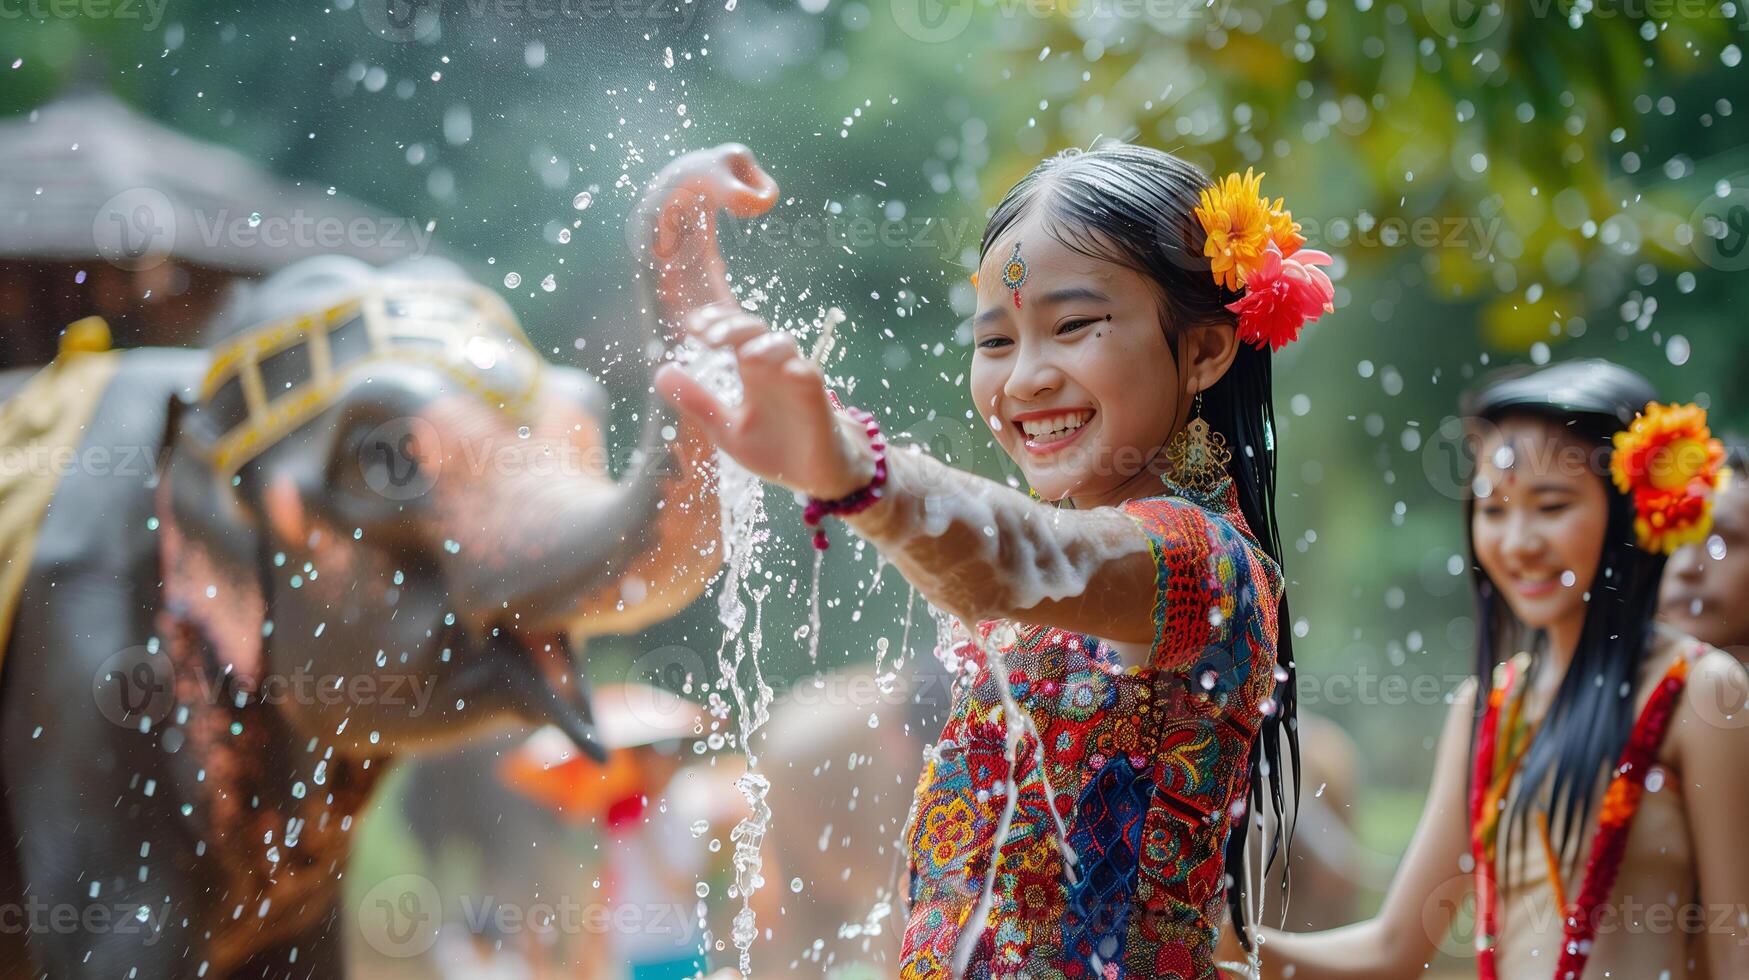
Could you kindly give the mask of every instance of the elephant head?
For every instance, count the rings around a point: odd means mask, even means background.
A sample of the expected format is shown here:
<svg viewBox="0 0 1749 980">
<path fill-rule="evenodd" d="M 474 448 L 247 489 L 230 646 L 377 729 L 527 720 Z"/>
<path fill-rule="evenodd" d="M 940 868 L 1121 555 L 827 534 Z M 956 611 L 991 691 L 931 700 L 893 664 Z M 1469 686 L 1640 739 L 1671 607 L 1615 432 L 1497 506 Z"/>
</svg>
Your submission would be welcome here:
<svg viewBox="0 0 1749 980">
<path fill-rule="evenodd" d="M 709 444 L 652 395 L 639 410 L 640 440 L 625 473 L 613 479 L 607 461 L 605 395 L 588 375 L 542 362 L 504 302 L 445 261 L 425 260 L 378 272 L 349 259 L 325 257 L 290 266 L 241 297 L 221 317 L 208 373 L 192 402 L 173 413 L 168 458 L 158 489 L 168 615 L 193 627 L 237 698 L 278 698 L 295 731 L 350 757 L 383 757 L 510 721 L 554 721 L 586 750 L 595 753 L 585 680 L 570 641 L 580 634 L 628 631 L 673 612 L 700 592 L 721 561 Z M 730 302 L 712 218 L 721 206 L 746 216 L 769 208 L 777 190 L 743 147 L 725 147 L 677 159 L 659 176 L 630 222 L 651 338 L 665 348 L 681 339 L 688 310 L 707 303 Z"/>
</svg>

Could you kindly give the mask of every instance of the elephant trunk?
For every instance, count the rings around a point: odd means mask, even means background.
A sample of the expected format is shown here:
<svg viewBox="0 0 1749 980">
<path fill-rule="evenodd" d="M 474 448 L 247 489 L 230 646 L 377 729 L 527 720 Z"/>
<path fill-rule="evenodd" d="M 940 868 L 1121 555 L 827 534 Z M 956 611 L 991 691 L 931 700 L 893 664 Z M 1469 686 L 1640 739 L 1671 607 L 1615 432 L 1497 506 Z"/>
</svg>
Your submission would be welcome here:
<svg viewBox="0 0 1749 980">
<path fill-rule="evenodd" d="M 720 533 L 720 510 L 710 482 L 714 449 L 697 426 L 680 418 L 647 380 L 638 447 L 625 475 L 613 486 L 588 482 L 554 499 L 539 486 L 506 499 L 520 521 L 543 528 L 539 540 L 532 542 L 535 568 L 506 569 L 521 588 L 507 606 L 493 601 L 493 607 L 518 609 L 526 619 L 517 628 L 565 628 L 581 633 L 631 632 L 677 610 L 697 595 L 721 561 L 720 549 L 700 548 Z M 776 198 L 776 187 L 743 147 L 718 149 L 708 161 L 656 182 L 630 218 L 626 236 L 636 263 L 640 309 L 649 337 L 667 347 L 683 336 L 683 318 L 702 306 L 734 302 L 716 238 L 716 213 L 720 206 L 741 217 L 764 212 Z M 726 193 L 700 193 L 701 171 L 727 181 Z"/>
<path fill-rule="evenodd" d="M 722 561 L 723 548 L 711 546 L 720 534 L 720 504 L 711 482 L 715 449 L 697 425 L 679 419 L 649 383 L 638 446 L 628 472 L 617 484 L 594 478 L 500 486 L 500 526 L 522 543 L 501 540 L 484 550 L 499 555 L 498 583 L 516 583 L 512 596 L 490 589 L 477 593 L 487 624 L 507 626 L 517 642 L 499 644 L 499 660 L 538 713 L 557 720 L 586 751 L 597 753 L 583 678 L 573 665 L 554 656 L 560 644 L 542 641 L 560 630 L 573 634 L 631 633 L 673 613 L 700 594 Z M 684 318 L 702 306 L 734 303 L 717 241 L 716 218 L 719 208 L 743 218 L 762 214 L 777 200 L 777 186 L 743 146 L 731 144 L 683 157 L 665 168 L 632 216 L 627 237 L 637 263 L 641 313 L 652 337 L 667 346 L 684 336 Z"/>
</svg>

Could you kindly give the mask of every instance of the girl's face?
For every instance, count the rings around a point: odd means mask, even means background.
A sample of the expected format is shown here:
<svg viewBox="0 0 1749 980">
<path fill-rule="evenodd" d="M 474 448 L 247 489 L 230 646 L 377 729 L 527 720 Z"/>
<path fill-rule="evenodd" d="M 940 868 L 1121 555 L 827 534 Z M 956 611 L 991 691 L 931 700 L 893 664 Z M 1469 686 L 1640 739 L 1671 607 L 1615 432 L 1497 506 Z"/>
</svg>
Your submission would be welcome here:
<svg viewBox="0 0 1749 980">
<path fill-rule="evenodd" d="M 1046 501 L 1073 496 L 1077 507 L 1105 504 L 1158 492 L 1154 476 L 1165 463 L 1160 451 L 1186 415 L 1190 400 L 1163 329 L 1157 287 L 1134 269 L 1088 257 L 1058 242 L 1036 213 L 1023 218 L 990 248 L 979 271 L 970 386 L 976 412 L 1007 454 L 1019 465 L 1028 484 Z M 1018 241 L 1027 272 L 1016 309 L 1013 290 L 1003 285 L 1003 273 Z"/>
<path fill-rule="evenodd" d="M 1714 501 L 1714 523 L 1706 542 L 1686 545 L 1676 551 L 1667 565 L 1661 588 L 1661 618 L 1689 635 L 1742 656 L 1749 647 L 1749 610 L 1743 605 L 1749 597 L 1749 485 L 1740 474 L 1733 474 L 1733 483 Z"/>
<path fill-rule="evenodd" d="M 1516 616 L 1526 626 L 1550 631 L 1557 643 L 1575 644 L 1585 617 L 1588 593 L 1597 575 L 1608 518 L 1608 492 L 1601 477 L 1591 469 L 1593 453 L 1555 421 L 1521 416 L 1505 418 L 1486 432 L 1480 447 L 1471 531 L 1476 558 Z"/>
</svg>

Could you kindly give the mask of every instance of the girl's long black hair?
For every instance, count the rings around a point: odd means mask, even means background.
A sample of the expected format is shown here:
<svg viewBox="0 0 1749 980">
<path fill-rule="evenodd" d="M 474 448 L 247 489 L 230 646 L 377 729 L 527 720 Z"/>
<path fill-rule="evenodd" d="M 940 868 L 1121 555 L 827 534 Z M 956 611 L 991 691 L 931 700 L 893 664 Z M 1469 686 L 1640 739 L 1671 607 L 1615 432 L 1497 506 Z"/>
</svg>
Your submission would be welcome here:
<svg viewBox="0 0 1749 980">
<path fill-rule="evenodd" d="M 1225 289 L 1215 279 L 1203 251 L 1206 234 L 1193 214 L 1203 190 L 1214 185 L 1206 172 L 1168 153 L 1132 144 L 1106 140 L 1087 150 L 1067 150 L 1042 162 L 1011 189 L 994 210 L 982 238 L 979 261 L 1018 219 L 1041 208 L 1056 239 L 1085 255 L 1135 269 L 1159 287 L 1161 327 L 1177 352 L 1181 328 L 1206 323 L 1237 325 L 1237 316 L 1225 307 L 1243 294 Z M 1276 478 L 1271 353 L 1242 342 L 1226 375 L 1203 393 L 1202 416 L 1234 451 L 1228 469 L 1236 487 L 1241 513 L 1263 549 L 1280 567 L 1283 556 L 1275 510 Z M 1264 716 L 1248 757 L 1247 814 L 1261 814 L 1266 803 L 1275 817 L 1268 864 L 1292 837 L 1291 827 L 1283 829 L 1285 786 L 1291 785 L 1297 812 L 1300 770 L 1295 673 L 1288 601 L 1284 590 L 1277 612 L 1277 664 L 1287 674 L 1275 689 L 1276 713 Z M 1244 857 L 1250 819 L 1233 821 L 1225 855 L 1229 909 L 1235 924 L 1246 924 Z M 1285 781 L 1281 757 L 1284 733 L 1292 766 Z M 1239 929 L 1240 942 L 1250 945 L 1246 929 Z"/>
<path fill-rule="evenodd" d="M 1614 433 L 1624 430 L 1656 395 L 1650 383 L 1634 372 L 1608 361 L 1583 359 L 1536 370 L 1510 369 L 1494 375 L 1464 400 L 1463 409 L 1472 426 L 1496 426 L 1504 419 L 1527 416 L 1555 421 L 1587 447 L 1586 465 L 1607 488 L 1608 513 L 1597 576 L 1591 587 L 1585 620 L 1575 652 L 1552 702 L 1529 745 L 1503 820 L 1506 830 L 1505 853 L 1524 855 L 1533 811 L 1546 806 L 1554 845 L 1563 862 L 1576 868 L 1581 838 L 1598 791 L 1600 774 L 1618 760 L 1635 720 L 1635 689 L 1649 649 L 1665 557 L 1636 546 L 1633 501 L 1614 487 L 1608 471 Z M 1476 560 L 1473 534 L 1474 492 L 1466 502 L 1466 523 L 1478 620 L 1475 668 L 1478 683 L 1472 745 L 1483 714 L 1496 665 L 1543 639 L 1515 618 L 1499 589 Z M 1546 800 L 1540 789 L 1553 773 Z"/>
</svg>

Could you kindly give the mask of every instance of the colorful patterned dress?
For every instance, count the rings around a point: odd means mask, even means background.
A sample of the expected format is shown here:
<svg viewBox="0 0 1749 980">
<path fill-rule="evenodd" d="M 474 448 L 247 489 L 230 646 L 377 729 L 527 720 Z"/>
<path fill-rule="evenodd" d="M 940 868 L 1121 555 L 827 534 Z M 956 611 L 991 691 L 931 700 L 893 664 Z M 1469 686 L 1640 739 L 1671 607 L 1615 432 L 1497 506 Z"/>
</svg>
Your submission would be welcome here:
<svg viewBox="0 0 1749 980">
<path fill-rule="evenodd" d="M 1175 487 L 1173 495 L 1130 500 L 1120 507 L 1146 535 L 1156 564 L 1155 637 L 1149 666 L 1126 668 L 1105 641 L 1052 627 L 1016 623 L 1017 639 L 1004 653 L 1013 694 L 1041 736 L 1024 736 L 1017 758 L 1019 797 L 1001 853 L 991 912 L 971 958 L 967 977 L 1213 978 L 1212 946 L 1224 909 L 1224 851 L 1232 818 L 1242 814 L 1249 748 L 1275 691 L 1276 628 L 1282 576 L 1241 517 L 1231 480 L 1204 498 Z M 1000 693 L 978 648 L 960 625 L 952 655 L 962 660 L 950 717 L 920 779 L 905 837 L 909 866 L 909 916 L 901 957 L 903 978 L 950 977 L 955 944 L 981 896 L 1004 803 L 1008 771 Z M 1079 866 L 1076 884 L 1069 884 L 1049 806 L 1057 809 Z M 976 628 L 987 640 L 999 621 L 983 621 Z"/>
</svg>

